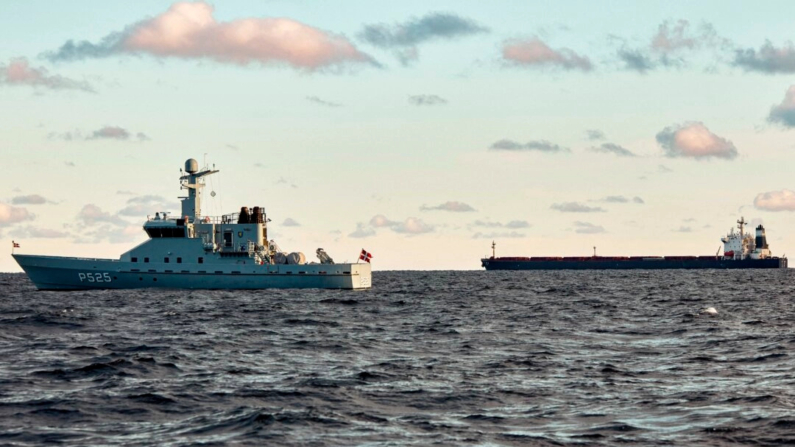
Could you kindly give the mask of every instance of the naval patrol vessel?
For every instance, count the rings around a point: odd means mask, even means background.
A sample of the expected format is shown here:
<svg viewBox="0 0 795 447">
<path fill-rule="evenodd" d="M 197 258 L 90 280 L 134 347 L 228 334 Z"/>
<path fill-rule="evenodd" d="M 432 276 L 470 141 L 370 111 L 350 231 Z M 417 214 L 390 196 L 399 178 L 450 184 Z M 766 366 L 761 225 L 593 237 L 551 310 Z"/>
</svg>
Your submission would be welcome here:
<svg viewBox="0 0 795 447">
<path fill-rule="evenodd" d="M 123 289 L 140 288 L 219 289 L 310 288 L 339 289 L 366 289 L 371 287 L 371 270 L 369 262 L 337 264 L 321 247 L 315 251 L 319 261 L 307 263 L 304 254 L 299 252 L 286 253 L 267 237 L 267 225 L 269 221 L 263 208 L 258 206 L 252 208 L 242 207 L 240 212 L 218 216 L 203 216 L 201 210 L 201 201 L 206 177 L 220 171 L 207 168 L 200 170 L 196 159 L 188 159 L 180 178 L 181 188 L 188 191 L 187 197 L 180 197 L 182 214 L 174 219 L 166 213 L 158 213 L 144 223 L 143 228 L 150 239 L 121 255 L 119 259 L 101 259 L 15 254 L 11 254 L 39 290 Z"/>
</svg>

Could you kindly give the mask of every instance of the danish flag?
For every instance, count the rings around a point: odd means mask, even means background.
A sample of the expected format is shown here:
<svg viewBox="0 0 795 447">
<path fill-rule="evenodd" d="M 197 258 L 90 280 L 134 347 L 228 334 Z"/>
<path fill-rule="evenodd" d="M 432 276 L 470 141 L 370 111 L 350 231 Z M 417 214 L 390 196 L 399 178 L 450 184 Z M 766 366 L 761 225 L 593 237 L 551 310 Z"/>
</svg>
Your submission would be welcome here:
<svg viewBox="0 0 795 447">
<path fill-rule="evenodd" d="M 20 244 L 15 242 L 16 241 L 12 241 L 12 244 L 13 248 L 19 248 L 20 246 Z"/>
<path fill-rule="evenodd" d="M 364 249 L 362 249 L 359 259 L 368 262 L 369 264 L 372 257 L 372 254 L 368 252 Z"/>
</svg>

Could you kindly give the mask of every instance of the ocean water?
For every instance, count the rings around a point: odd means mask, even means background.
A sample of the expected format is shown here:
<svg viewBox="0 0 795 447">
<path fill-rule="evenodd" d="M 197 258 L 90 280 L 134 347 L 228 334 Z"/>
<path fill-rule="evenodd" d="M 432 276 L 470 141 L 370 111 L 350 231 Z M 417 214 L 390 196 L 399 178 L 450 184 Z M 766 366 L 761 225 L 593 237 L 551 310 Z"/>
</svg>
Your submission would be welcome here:
<svg viewBox="0 0 795 447">
<path fill-rule="evenodd" d="M 38 292 L 22 274 L 0 274 L 0 445 L 351 445 L 384 446 L 473 445 L 771 445 L 795 443 L 795 305 L 795 274 L 792 270 L 670 271 L 494 272 L 376 272 L 372 291 L 191 291 L 169 290 Z M 700 314 L 705 307 L 715 307 L 717 315 Z"/>
</svg>

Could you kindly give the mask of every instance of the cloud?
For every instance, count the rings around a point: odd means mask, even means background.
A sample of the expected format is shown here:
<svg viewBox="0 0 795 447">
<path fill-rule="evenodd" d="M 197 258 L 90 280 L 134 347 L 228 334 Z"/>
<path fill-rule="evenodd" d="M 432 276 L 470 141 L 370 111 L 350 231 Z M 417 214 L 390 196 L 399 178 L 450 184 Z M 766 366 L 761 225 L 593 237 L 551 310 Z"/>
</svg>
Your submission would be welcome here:
<svg viewBox="0 0 795 447">
<path fill-rule="evenodd" d="M 568 152 L 569 149 L 550 142 L 546 140 L 533 140 L 523 144 L 509 139 L 502 139 L 492 144 L 489 149 L 494 150 L 517 151 L 531 151 L 535 150 L 545 152 Z"/>
<path fill-rule="evenodd" d="M 109 139 L 126 140 L 130 138 L 130 133 L 126 130 L 120 127 L 110 126 L 106 126 L 93 132 L 91 136 L 87 137 L 87 139 Z"/>
<path fill-rule="evenodd" d="M 127 130 L 121 127 L 115 126 L 105 126 L 97 130 L 93 131 L 91 135 L 86 137 L 86 140 L 108 139 L 119 140 L 129 140 L 131 137 L 131 133 Z M 152 139 L 139 131 L 135 137 L 140 141 L 147 141 Z M 64 139 L 71 140 L 72 138 L 69 133 L 69 137 Z"/>
<path fill-rule="evenodd" d="M 417 106 L 430 105 L 441 105 L 446 104 L 449 102 L 441 97 L 437 95 L 410 95 L 408 98 L 409 103 Z"/>
<path fill-rule="evenodd" d="M 119 226 L 126 226 L 129 224 L 117 216 L 112 215 L 104 211 L 99 207 L 93 204 L 87 204 L 77 213 L 77 220 L 81 223 L 87 226 L 91 226 L 102 223 L 108 223 Z"/>
<path fill-rule="evenodd" d="M 737 150 L 732 142 L 716 135 L 700 122 L 687 122 L 681 125 L 677 124 L 665 128 L 656 135 L 656 139 L 668 157 L 686 157 L 700 159 L 715 158 L 732 159 L 737 156 Z"/>
<path fill-rule="evenodd" d="M 241 65 L 253 63 L 267 64 L 287 64 L 293 67 L 310 71 L 332 66 L 339 66 L 350 63 L 374 63 L 371 57 L 357 49 L 347 38 L 286 18 L 246 18 L 223 22 L 217 21 L 213 15 L 215 8 L 204 2 L 176 2 L 165 12 L 153 18 L 143 20 L 127 27 L 124 31 L 112 33 L 96 44 L 85 41 L 76 43 L 72 40 L 67 41 L 57 51 L 46 53 L 45 57 L 52 61 L 68 61 L 106 57 L 119 54 L 147 54 L 157 57 L 172 57 L 190 59 L 210 59 L 218 62 Z"/>
<path fill-rule="evenodd" d="M 308 96 L 307 95 L 306 100 L 323 106 L 337 108 L 335 107 L 340 107 L 343 105 L 342 104 L 334 102 L 323 100 L 316 96 Z"/>
<path fill-rule="evenodd" d="M 75 163 L 70 161 L 65 161 L 64 164 L 68 167 L 76 167 Z"/>
<path fill-rule="evenodd" d="M 668 20 L 659 25 L 657 34 L 652 39 L 651 45 L 652 49 L 664 52 L 671 52 L 683 48 L 694 49 L 697 45 L 697 38 L 689 33 L 689 22 L 685 20 L 680 20 L 671 26 Z"/>
<path fill-rule="evenodd" d="M 525 234 L 514 231 L 509 232 L 499 232 L 483 233 L 479 232 L 474 234 L 472 239 L 489 239 L 512 238 L 521 238 L 525 237 Z"/>
<path fill-rule="evenodd" d="M 552 204 L 550 208 L 556 210 L 563 212 L 585 213 L 598 212 L 605 212 L 605 210 L 600 207 L 592 207 L 576 202 L 564 202 L 562 203 L 558 203 Z"/>
<path fill-rule="evenodd" d="M 768 117 L 769 122 L 781 124 L 786 127 L 795 127 L 795 85 L 791 85 L 785 94 L 784 98 L 780 104 L 772 107 Z"/>
<path fill-rule="evenodd" d="M 95 92 L 88 83 L 77 81 L 57 75 L 49 75 L 46 69 L 42 68 L 35 68 L 31 67 L 25 58 L 10 59 L 9 64 L 0 64 L 0 85 L 40 87 L 55 90 L 79 90 L 89 92 Z"/>
<path fill-rule="evenodd" d="M 594 152 L 605 153 L 611 153 L 623 157 L 634 157 L 637 155 L 629 150 L 621 146 L 611 143 L 604 143 L 597 147 L 591 147 L 590 150 Z"/>
<path fill-rule="evenodd" d="M 478 220 L 478 221 L 473 222 L 472 226 L 490 228 L 504 228 L 515 229 L 528 228 L 531 226 L 527 221 L 519 220 L 515 220 L 508 222 L 504 224 L 500 222 L 482 221 Z"/>
<path fill-rule="evenodd" d="M 678 229 L 672 230 L 673 232 L 688 233 L 692 232 L 692 228 L 688 226 L 680 226 Z"/>
<path fill-rule="evenodd" d="M 731 43 L 726 39 L 720 38 L 712 25 L 708 23 L 702 23 L 694 31 L 687 20 L 679 20 L 675 22 L 665 21 L 659 25 L 656 33 L 652 37 L 648 47 L 636 48 L 628 48 L 625 43 L 617 52 L 617 56 L 624 65 L 625 69 L 643 74 L 659 67 L 680 67 L 687 64 L 682 53 L 689 51 L 693 51 L 708 47 L 713 48 L 720 46 L 727 47 Z"/>
<path fill-rule="evenodd" d="M 393 226 L 399 223 L 394 221 L 389 220 L 386 216 L 380 214 L 373 217 L 369 222 L 371 226 L 376 228 L 389 227 Z"/>
<path fill-rule="evenodd" d="M 455 212 L 472 212 L 477 211 L 472 207 L 465 203 L 454 201 L 449 201 L 442 204 L 435 206 L 430 206 L 423 205 L 420 207 L 420 211 L 432 211 L 437 210 Z"/>
<path fill-rule="evenodd" d="M 362 227 L 357 229 L 356 233 L 358 233 L 370 235 L 370 231 L 377 228 L 388 228 L 396 233 L 417 234 L 432 232 L 435 228 L 431 225 L 427 224 L 420 219 L 412 217 L 407 218 L 402 222 L 389 220 L 386 216 L 380 214 L 375 216 L 370 220 L 369 224 L 371 228 L 369 230 Z"/>
<path fill-rule="evenodd" d="M 436 12 L 427 14 L 419 18 L 413 18 L 405 22 L 391 25 L 385 24 L 377 24 L 365 25 L 364 29 L 358 35 L 359 39 L 379 48 L 396 50 L 395 56 L 405 65 L 418 59 L 418 51 L 417 46 L 429 41 L 440 40 L 451 40 L 462 37 L 488 32 L 489 30 L 473 21 L 453 14 Z"/>
<path fill-rule="evenodd" d="M 532 38 L 524 40 L 508 40 L 503 42 L 502 55 L 503 59 L 515 65 L 533 67 L 558 67 L 567 70 L 579 70 L 587 72 L 592 70 L 592 63 L 588 57 L 582 56 L 569 49 L 565 48 L 554 50 L 538 38 Z"/>
<path fill-rule="evenodd" d="M 37 205 L 46 203 L 47 201 L 43 196 L 35 194 L 30 195 L 18 196 L 13 198 L 11 203 L 15 205 Z"/>
<path fill-rule="evenodd" d="M 354 238 L 364 238 L 373 236 L 377 233 L 373 228 L 367 227 L 362 223 L 357 223 L 357 229 L 351 233 L 347 236 Z"/>
<path fill-rule="evenodd" d="M 412 217 L 408 217 L 404 222 L 389 227 L 394 231 L 398 233 L 415 234 L 420 234 L 432 232 L 434 231 L 434 226 L 427 224 L 420 219 Z"/>
<path fill-rule="evenodd" d="M 36 217 L 27 211 L 27 209 L 21 207 L 17 207 L 0 202 L 0 227 L 6 226 L 25 221 L 32 220 Z"/>
<path fill-rule="evenodd" d="M 166 199 L 161 196 L 153 195 L 145 195 L 138 197 L 134 197 L 127 200 L 127 206 L 119 211 L 118 214 L 123 216 L 140 217 L 151 215 L 157 212 L 167 211 L 170 209 L 176 209 L 180 206 L 175 203 L 169 203 Z"/>
<path fill-rule="evenodd" d="M 770 41 L 766 41 L 758 51 L 754 49 L 739 49 L 735 51 L 734 65 L 742 68 L 748 71 L 754 71 L 768 74 L 783 73 L 795 73 L 795 48 L 791 42 L 779 47 L 774 47 Z"/>
<path fill-rule="evenodd" d="M 628 49 L 626 48 L 619 49 L 617 54 L 619 58 L 624 64 L 624 68 L 631 71 L 636 71 L 642 74 L 655 68 L 655 63 L 650 58 L 639 50 Z"/>
<path fill-rule="evenodd" d="M 274 183 L 277 185 L 288 185 L 292 188 L 299 188 L 296 184 L 289 180 L 284 178 L 285 177 L 281 177 Z M 255 166 L 262 167 L 264 167 L 260 164 L 255 164 Z"/>
<path fill-rule="evenodd" d="M 775 212 L 780 211 L 795 211 L 795 192 L 790 190 L 785 189 L 778 191 L 772 191 L 758 194 L 754 200 L 754 206 L 758 209 L 766 211 L 771 211 Z"/>
<path fill-rule="evenodd" d="M 636 196 L 631 199 L 624 196 L 608 196 L 600 200 L 601 202 L 610 203 L 627 203 L 632 202 L 638 204 L 643 204 L 645 203 L 642 198 Z"/>
<path fill-rule="evenodd" d="M 606 136 L 601 130 L 591 129 L 590 129 L 585 131 L 587 139 L 591 141 L 605 140 Z"/>
<path fill-rule="evenodd" d="M 282 226 L 289 227 L 300 227 L 301 225 L 300 223 L 295 220 L 291 218 L 286 218 L 282 224 Z"/>
<path fill-rule="evenodd" d="M 601 226 L 595 225 L 587 222 L 575 221 L 574 224 L 576 233 L 585 234 L 593 234 L 604 233 L 607 231 Z"/>
<path fill-rule="evenodd" d="M 27 226 L 18 228 L 9 233 L 10 235 L 19 238 L 61 238 L 70 237 L 69 233 L 55 230 L 30 226 Z"/>
</svg>

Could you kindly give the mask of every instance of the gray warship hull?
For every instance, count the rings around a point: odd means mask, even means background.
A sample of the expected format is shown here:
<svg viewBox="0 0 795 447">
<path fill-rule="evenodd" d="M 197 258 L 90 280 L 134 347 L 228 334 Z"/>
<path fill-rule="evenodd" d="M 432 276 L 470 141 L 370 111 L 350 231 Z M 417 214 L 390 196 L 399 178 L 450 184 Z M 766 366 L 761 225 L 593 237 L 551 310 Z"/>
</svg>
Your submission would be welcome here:
<svg viewBox="0 0 795 447">
<path fill-rule="evenodd" d="M 118 260 L 13 254 L 14 258 L 37 288 L 41 290 L 133 289 L 138 288 L 205 289 L 255 289 L 288 288 L 357 289 L 368 289 L 371 285 L 371 271 L 369 263 L 349 264 L 307 264 L 295 265 L 253 264 L 179 264 L 154 263 L 145 265 Z"/>
</svg>

